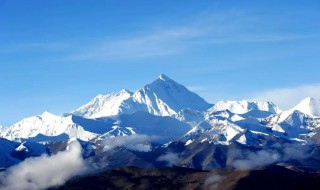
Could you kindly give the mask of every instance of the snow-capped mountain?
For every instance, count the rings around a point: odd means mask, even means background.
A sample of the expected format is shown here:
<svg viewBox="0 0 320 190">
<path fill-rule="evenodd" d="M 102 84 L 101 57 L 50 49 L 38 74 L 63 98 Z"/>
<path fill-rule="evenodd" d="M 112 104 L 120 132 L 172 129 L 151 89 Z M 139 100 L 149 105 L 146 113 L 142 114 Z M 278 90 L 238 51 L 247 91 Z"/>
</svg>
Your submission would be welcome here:
<svg viewBox="0 0 320 190">
<path fill-rule="evenodd" d="M 299 111 L 295 110 L 294 111 L 286 112 L 282 114 L 276 115 L 274 115 L 265 119 L 266 123 L 265 124 L 272 127 L 270 128 L 274 131 L 275 131 L 286 134 L 287 135 L 293 137 L 297 137 L 301 134 L 306 134 L 311 132 L 312 128 L 307 125 L 307 120 L 310 120 L 309 116 Z"/>
<path fill-rule="evenodd" d="M 292 133 L 297 130 L 302 131 L 300 130 L 310 131 L 315 129 L 316 128 L 320 127 L 320 123 L 317 122 L 319 117 L 318 113 L 320 109 L 320 106 L 319 101 L 313 98 L 307 98 L 301 101 L 301 102 L 291 109 L 271 116 L 264 119 L 263 120 L 267 125 L 272 126 L 274 130 L 281 132 Z M 285 130 L 282 128 L 288 128 L 289 125 L 289 129 Z M 310 123 L 314 123 L 311 126 Z"/>
<path fill-rule="evenodd" d="M 79 125 L 73 121 L 74 116 L 71 115 L 66 117 L 62 116 L 57 116 L 47 111 L 40 115 L 27 118 L 11 126 L 1 134 L 2 137 L 10 140 L 21 139 L 31 139 L 35 141 L 44 139 L 45 140 L 65 140 L 68 138 L 76 137 L 82 140 L 86 140 L 87 141 L 97 136 L 98 134 L 84 130 L 83 126 Z"/>
<path fill-rule="evenodd" d="M 176 114 L 172 116 L 174 117 L 180 121 L 187 123 L 192 126 L 194 126 L 196 125 L 205 119 L 205 112 L 201 111 L 194 110 L 189 108 L 185 108 Z"/>
<path fill-rule="evenodd" d="M 149 165 L 153 165 L 146 160 L 139 162 L 141 154 L 136 152 L 142 151 L 147 155 L 149 151 L 152 156 L 172 150 L 184 150 L 178 154 L 185 156 L 180 165 L 196 167 L 192 161 L 200 156 L 207 155 L 206 161 L 200 161 L 203 165 L 198 168 L 215 167 L 218 162 L 212 155 L 214 150 L 221 151 L 225 154 L 228 146 L 250 147 L 258 149 L 264 146 L 279 143 L 319 144 L 317 138 L 320 134 L 320 111 L 319 100 L 308 98 L 302 101 L 292 109 L 285 111 L 280 110 L 277 106 L 270 102 L 230 101 L 219 101 L 215 105 L 208 103 L 198 95 L 190 91 L 185 87 L 164 75 L 160 75 L 156 80 L 133 93 L 127 90 L 122 90 L 118 93 L 97 96 L 88 103 L 70 113 L 59 116 L 46 112 L 42 114 L 24 119 L 11 126 L 0 128 L 1 136 L 0 143 L 9 148 L 0 149 L 0 165 L 5 167 L 16 163 L 29 156 L 39 155 L 49 150 L 53 153 L 63 147 L 60 142 L 64 142 L 71 138 L 77 138 L 84 144 L 87 157 L 88 156 L 97 154 L 97 159 L 107 159 L 102 147 L 105 142 L 112 143 L 114 139 L 128 137 L 132 135 L 140 135 L 149 142 L 142 143 L 129 141 L 123 148 L 117 149 L 119 154 L 108 153 L 107 158 L 117 165 L 126 160 L 123 155 L 133 156 L 135 161 Z M 153 143 L 161 145 L 153 150 Z M 219 146 L 222 150 L 216 149 Z"/>
<path fill-rule="evenodd" d="M 82 116 L 82 117 L 91 118 L 95 118 L 118 115 L 124 113 L 123 107 L 126 107 L 126 104 L 123 102 L 128 99 L 132 96 L 133 93 L 129 91 L 125 90 L 122 90 L 118 93 L 114 93 L 106 95 L 99 95 L 97 96 L 88 103 L 82 106 L 75 111 L 72 112 L 73 115 Z M 126 109 L 133 112 L 136 110 L 132 109 L 134 110 Z"/>
<path fill-rule="evenodd" d="M 297 105 L 293 108 L 290 110 L 297 110 L 301 112 L 310 116 L 314 116 L 319 117 L 320 115 L 320 101 L 319 99 L 311 98 L 313 97 L 308 97 L 303 100 Z"/>
<path fill-rule="evenodd" d="M 319 114 L 319 102 L 312 98 L 308 98 L 304 100 L 291 110 L 282 112 L 277 106 L 270 102 L 228 101 L 220 101 L 213 105 L 208 103 L 197 95 L 168 77 L 162 74 L 153 82 L 144 86 L 139 90 L 134 93 L 127 90 L 123 90 L 118 93 L 114 93 L 106 95 L 99 95 L 89 102 L 70 114 L 66 114 L 62 116 L 57 116 L 48 112 L 44 112 L 43 114 L 25 119 L 5 129 L 1 134 L 2 137 L 10 140 L 25 139 L 29 141 L 52 141 L 63 140 L 74 137 L 86 141 L 90 141 L 109 137 L 124 136 L 135 134 L 157 135 L 163 138 L 167 136 L 166 140 L 177 138 L 184 135 L 191 136 L 205 136 L 209 134 L 216 143 L 229 143 L 236 136 L 240 136 L 246 131 L 270 135 L 283 136 L 287 138 L 297 138 L 307 133 L 311 132 L 313 128 L 317 127 L 317 123 L 310 119 L 307 115 L 314 117 Z M 307 124 L 312 122 L 312 127 Z"/>
<path fill-rule="evenodd" d="M 107 95 L 99 95 L 85 105 L 72 112 L 72 114 L 88 118 L 95 118 L 113 116 L 121 114 L 130 114 L 139 111 L 145 111 L 155 115 L 164 116 L 170 116 L 175 114 L 185 108 L 196 109 L 194 110 L 204 111 L 212 106 L 196 94 L 190 91 L 185 87 L 166 76 L 161 74 L 158 79 L 151 83 L 146 85 L 136 92 L 132 93 L 126 90 L 122 90 L 121 92 Z"/>
<path fill-rule="evenodd" d="M 97 120 L 95 119 L 90 119 L 72 115 L 66 116 L 57 116 L 48 112 L 44 112 L 43 114 L 25 119 L 9 127 L 6 131 L 2 133 L 1 137 L 10 140 L 22 141 L 21 140 L 34 142 L 63 141 L 74 137 L 84 141 L 94 141 L 98 139 L 101 140 L 107 138 L 113 138 L 119 136 L 127 136 L 135 134 L 146 135 L 156 137 L 156 142 L 168 142 L 177 139 L 191 129 L 191 126 L 172 117 L 164 117 L 153 115 L 149 113 L 140 111 L 132 114 L 123 114 L 113 118 L 106 118 Z"/>
<path fill-rule="evenodd" d="M 296 138 L 304 140 L 309 140 L 305 138 L 313 136 L 315 131 L 317 131 L 320 127 L 320 122 L 318 113 L 320 109 L 319 103 L 320 102 L 313 98 L 306 98 L 290 110 L 284 111 L 280 113 L 272 115 L 261 120 L 263 124 L 269 126 L 271 130 L 285 134 L 286 137 Z"/>
<path fill-rule="evenodd" d="M 239 114 L 243 114 L 253 110 L 268 112 L 273 114 L 280 113 L 281 111 L 278 107 L 271 102 L 251 102 L 244 100 L 242 101 L 220 101 L 215 104 L 209 111 L 213 112 L 215 111 L 219 111 L 228 110 L 234 113 Z"/>
<path fill-rule="evenodd" d="M 231 122 L 227 120 L 220 120 L 216 118 L 211 118 L 210 120 L 206 120 L 201 122 L 191 130 L 187 133 L 185 137 L 191 137 L 191 139 L 197 139 L 200 137 L 202 138 L 202 142 L 207 141 L 211 142 L 216 143 L 228 144 L 234 137 L 240 133 L 244 132 L 245 130 L 240 127 L 232 122 Z"/>
<path fill-rule="evenodd" d="M 47 153 L 46 147 L 44 145 L 32 142 L 18 142 L 10 141 L 6 139 L 0 138 L 0 168 L 5 168 L 18 163 L 25 159 L 26 158 L 32 156 L 39 156 L 42 154 Z"/>
<path fill-rule="evenodd" d="M 179 84 L 168 77 L 162 74 L 159 78 L 150 84 L 145 85 L 142 89 L 138 90 L 133 96 L 133 99 L 140 103 L 144 108 L 142 111 L 147 111 L 152 114 L 164 116 L 169 116 L 175 114 L 184 108 L 188 108 L 200 111 L 204 111 L 211 107 L 212 105 L 208 103 L 198 95 L 190 91 L 185 87 L 183 85 Z"/>
</svg>

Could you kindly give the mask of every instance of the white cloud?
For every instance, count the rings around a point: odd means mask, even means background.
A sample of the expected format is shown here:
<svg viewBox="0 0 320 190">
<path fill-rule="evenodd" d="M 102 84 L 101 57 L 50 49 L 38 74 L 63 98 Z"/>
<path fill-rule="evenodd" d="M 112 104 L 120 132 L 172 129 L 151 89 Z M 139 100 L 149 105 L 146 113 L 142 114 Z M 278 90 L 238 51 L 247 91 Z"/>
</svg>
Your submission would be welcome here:
<svg viewBox="0 0 320 190">
<path fill-rule="evenodd" d="M 196 30 L 189 28 L 190 29 L 182 28 L 173 28 L 171 29 L 162 30 L 154 32 L 150 32 L 143 35 L 139 35 L 123 39 L 116 39 L 99 43 L 94 44 L 90 46 L 86 45 L 86 48 L 81 50 L 68 58 L 66 59 L 75 60 L 99 60 L 119 58 L 140 58 L 158 56 L 178 53 L 184 51 L 188 44 L 188 40 L 197 36 L 200 35 Z"/>
<path fill-rule="evenodd" d="M 276 162 L 280 160 L 280 156 L 277 152 L 268 150 L 261 150 L 256 153 L 252 152 L 248 154 L 246 158 L 244 159 L 235 160 L 232 164 L 233 167 L 240 170 L 249 170 L 256 169 L 259 167 L 271 164 Z"/>
<path fill-rule="evenodd" d="M 164 161 L 168 163 L 168 166 L 173 166 L 177 164 L 179 160 L 179 158 L 178 154 L 169 152 L 170 153 L 167 153 L 158 157 L 157 160 L 158 161 Z"/>
<path fill-rule="evenodd" d="M 116 38 L 107 40 L 101 39 L 97 42 L 74 45 L 75 52 L 68 57 L 67 60 L 96 60 L 117 59 L 140 58 L 160 56 L 180 53 L 185 51 L 189 51 L 203 45 L 215 45 L 239 43 L 260 43 L 280 41 L 297 40 L 307 38 L 319 37 L 319 35 L 309 34 L 302 35 L 293 33 L 275 32 L 269 28 L 265 30 L 262 29 L 257 31 L 256 27 L 252 27 L 260 24 L 262 19 L 268 20 L 268 18 L 257 18 L 257 15 L 252 15 L 240 10 L 235 9 L 227 11 L 204 13 L 198 15 L 194 15 L 193 19 L 188 21 L 187 24 L 182 24 L 174 26 L 166 26 L 164 27 L 154 24 L 153 27 L 145 28 L 145 32 L 141 32 L 133 35 L 129 33 L 121 38 Z"/>
<path fill-rule="evenodd" d="M 125 136 L 120 136 L 113 138 L 108 138 L 104 140 L 103 139 L 102 145 L 104 146 L 103 150 L 106 151 L 107 151 L 119 146 L 125 145 L 142 144 L 157 139 L 157 137 L 153 136 L 144 135 L 134 134 L 135 135 Z"/>
<path fill-rule="evenodd" d="M 50 156 L 46 155 L 41 155 L 43 156 L 33 158 L 29 158 L 17 165 L 11 167 L 4 172 L 0 173 L 0 180 L 1 184 L 0 189 L 3 190 L 38 190 L 61 185 L 65 183 L 67 180 L 76 175 L 80 175 L 87 171 L 86 165 L 82 158 L 81 153 L 81 146 L 78 141 L 74 141 L 69 144 L 67 151 L 59 152 L 55 155 Z"/>
<path fill-rule="evenodd" d="M 307 97 L 309 97 L 320 98 L 320 84 L 309 84 L 311 85 L 306 85 L 294 87 L 273 89 L 256 93 L 255 92 L 254 98 L 250 98 L 253 100 L 260 101 L 270 101 L 274 103 L 280 107 L 282 109 L 289 109 L 296 105 L 297 104 L 303 99 Z"/>
<path fill-rule="evenodd" d="M 255 152 L 250 152 L 252 151 L 247 152 L 239 149 L 232 150 L 231 153 L 234 157 L 238 158 L 240 158 L 235 160 L 232 164 L 233 167 L 240 170 L 250 170 L 276 163 L 281 162 L 285 162 L 289 160 L 302 160 L 306 158 L 310 157 L 310 150 L 311 150 L 309 146 L 307 146 L 296 144 L 275 144 L 271 147 L 277 149 L 268 149 L 262 150 Z"/>
<path fill-rule="evenodd" d="M 220 175 L 216 174 L 217 175 L 213 175 L 209 177 L 205 180 L 205 185 L 204 183 L 205 189 L 212 190 L 218 190 L 219 188 L 219 183 L 223 181 L 224 179 L 224 177 Z"/>
</svg>

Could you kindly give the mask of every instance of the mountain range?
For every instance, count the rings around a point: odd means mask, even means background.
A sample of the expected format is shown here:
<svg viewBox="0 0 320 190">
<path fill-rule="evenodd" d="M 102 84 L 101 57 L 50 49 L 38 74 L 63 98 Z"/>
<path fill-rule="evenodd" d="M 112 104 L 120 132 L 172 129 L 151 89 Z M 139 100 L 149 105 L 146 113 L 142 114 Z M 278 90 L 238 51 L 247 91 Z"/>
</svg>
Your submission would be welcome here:
<svg viewBox="0 0 320 190">
<path fill-rule="evenodd" d="M 17 164 L 27 158 L 46 154 L 50 155 L 67 148 L 69 138 L 77 138 L 83 147 L 83 157 L 89 160 L 95 167 L 104 168 L 112 168 L 118 166 L 154 167 L 175 166 L 203 169 L 238 167 L 256 168 L 262 165 L 261 163 L 243 163 L 239 165 L 237 161 L 252 161 L 254 156 L 258 156 L 263 152 L 266 159 L 271 154 L 269 161 L 260 161 L 264 164 L 280 163 L 306 170 L 320 170 L 320 153 L 318 148 L 320 132 L 320 101 L 314 98 L 306 98 L 290 110 L 282 110 L 271 102 L 241 101 L 220 101 L 214 104 L 209 103 L 187 88 L 171 79 L 162 73 L 156 80 L 133 93 L 127 90 L 105 95 L 98 95 L 87 103 L 71 112 L 59 116 L 46 111 L 43 114 L 26 118 L 8 127 L 1 127 L 0 150 L 0 166 L 4 168 Z"/>
</svg>

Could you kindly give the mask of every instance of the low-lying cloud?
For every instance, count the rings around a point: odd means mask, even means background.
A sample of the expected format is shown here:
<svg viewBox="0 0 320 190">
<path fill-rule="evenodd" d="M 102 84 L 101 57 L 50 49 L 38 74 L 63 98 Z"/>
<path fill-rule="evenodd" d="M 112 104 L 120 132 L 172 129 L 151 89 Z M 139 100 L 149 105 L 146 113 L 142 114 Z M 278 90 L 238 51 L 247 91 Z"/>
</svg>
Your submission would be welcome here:
<svg viewBox="0 0 320 190">
<path fill-rule="evenodd" d="M 213 175 L 209 177 L 205 180 L 205 185 L 204 183 L 205 189 L 212 190 L 218 190 L 219 188 L 219 183 L 223 181 L 224 177 L 220 175 L 216 174 L 217 175 Z"/>
<path fill-rule="evenodd" d="M 11 167 L 4 172 L 0 173 L 0 190 L 39 190 L 61 185 L 74 176 L 84 174 L 88 169 L 81 155 L 82 148 L 78 141 L 72 141 L 68 146 L 67 150 L 63 151 L 51 156 L 43 155 L 39 157 L 29 158 L 17 165 Z"/>
<path fill-rule="evenodd" d="M 242 151 L 237 149 L 232 152 L 233 156 L 237 157 L 240 159 L 236 159 L 232 164 L 232 168 L 233 167 L 240 170 L 248 170 L 257 169 L 261 167 L 281 162 L 285 162 L 289 160 L 299 160 L 307 158 L 310 156 L 310 147 L 302 145 L 292 144 L 286 144 L 282 145 L 278 144 L 274 144 L 271 148 L 254 152 L 248 151 L 250 152 Z"/>
<path fill-rule="evenodd" d="M 280 161 L 280 156 L 277 152 L 262 150 L 255 153 L 256 152 L 250 152 L 245 159 L 242 159 L 234 161 L 232 165 L 234 167 L 237 169 L 242 170 L 249 170 L 254 169 L 267 165 L 277 162 L 279 159 Z"/>
<path fill-rule="evenodd" d="M 172 166 L 177 165 L 177 164 L 179 161 L 179 155 L 176 153 L 169 152 L 169 153 L 164 154 L 158 157 L 157 160 L 158 161 L 162 161 L 167 162 L 168 166 Z"/>
<path fill-rule="evenodd" d="M 153 136 L 144 135 L 134 134 L 135 135 L 125 136 L 118 136 L 114 138 L 107 138 L 101 142 L 104 147 L 103 150 L 106 151 L 110 150 L 116 147 L 124 145 L 141 144 L 152 141 L 158 139 L 157 137 Z"/>
</svg>

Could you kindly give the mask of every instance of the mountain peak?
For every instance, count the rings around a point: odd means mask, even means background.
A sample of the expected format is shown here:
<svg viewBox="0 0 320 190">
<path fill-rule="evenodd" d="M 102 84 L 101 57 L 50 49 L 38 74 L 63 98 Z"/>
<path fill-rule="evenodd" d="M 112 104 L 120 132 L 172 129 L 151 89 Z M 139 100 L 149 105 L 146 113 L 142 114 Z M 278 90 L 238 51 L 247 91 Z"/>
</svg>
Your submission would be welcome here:
<svg viewBox="0 0 320 190">
<path fill-rule="evenodd" d="M 308 97 L 304 99 L 299 103 L 299 104 L 295 106 L 292 110 L 297 110 L 305 114 L 312 116 L 320 116 L 320 100 L 317 99 L 312 97 Z"/>
<path fill-rule="evenodd" d="M 162 73 L 157 79 L 151 83 L 144 86 L 139 90 L 134 93 L 124 89 L 118 93 L 114 93 L 107 95 L 102 95 L 98 96 L 91 101 L 71 113 L 75 115 L 90 118 L 94 118 L 112 116 L 123 114 L 130 114 L 139 111 L 145 111 L 155 115 L 167 116 L 175 114 L 184 108 L 188 108 L 200 111 L 204 111 L 211 107 L 212 105 L 208 103 L 198 95 L 188 90 L 187 88 L 171 79 Z"/>
<path fill-rule="evenodd" d="M 118 115 L 120 111 L 120 109 L 119 109 L 123 102 L 131 97 L 133 93 L 125 89 L 124 89 L 117 93 L 113 93 L 105 95 L 98 95 L 93 99 L 91 101 L 72 112 L 73 116 L 74 115 L 90 118 L 94 118 Z"/>
<path fill-rule="evenodd" d="M 158 92 L 162 90 L 160 89 L 175 90 L 182 90 L 180 89 L 185 87 L 167 76 L 163 74 L 161 74 L 157 79 L 150 83 L 143 86 L 145 87 L 142 88 L 146 88 L 150 89 L 151 88 L 157 91 Z"/>
<path fill-rule="evenodd" d="M 171 79 L 164 74 L 160 74 L 159 77 L 160 80 L 165 81 L 172 81 L 172 79 Z"/>
<path fill-rule="evenodd" d="M 317 102 L 317 99 L 313 97 L 308 97 L 304 99 L 301 101 L 310 102 L 308 103 Z"/>
<path fill-rule="evenodd" d="M 52 113 L 48 112 L 49 111 L 44 111 L 41 115 L 41 117 L 46 118 L 51 118 L 58 117 Z"/>
<path fill-rule="evenodd" d="M 122 89 L 119 93 L 120 94 L 127 94 L 132 95 L 134 93 L 126 89 Z"/>
<path fill-rule="evenodd" d="M 228 101 L 220 101 L 215 104 L 211 109 L 210 107 L 210 111 L 219 111 L 228 110 L 232 112 L 233 113 L 239 114 L 243 114 L 253 110 L 258 110 L 273 113 L 280 113 L 281 111 L 279 108 L 272 103 L 270 102 L 265 102 L 249 101 L 245 100 L 239 101 L 230 100 Z"/>
<path fill-rule="evenodd" d="M 208 103 L 198 95 L 190 91 L 185 87 L 163 74 L 161 74 L 158 79 L 149 84 L 146 85 L 135 93 L 133 96 L 134 99 L 146 109 L 146 111 L 155 115 L 160 115 L 164 116 L 176 114 L 176 113 L 185 108 L 188 108 L 200 111 L 208 110 L 212 105 Z"/>
</svg>

